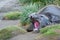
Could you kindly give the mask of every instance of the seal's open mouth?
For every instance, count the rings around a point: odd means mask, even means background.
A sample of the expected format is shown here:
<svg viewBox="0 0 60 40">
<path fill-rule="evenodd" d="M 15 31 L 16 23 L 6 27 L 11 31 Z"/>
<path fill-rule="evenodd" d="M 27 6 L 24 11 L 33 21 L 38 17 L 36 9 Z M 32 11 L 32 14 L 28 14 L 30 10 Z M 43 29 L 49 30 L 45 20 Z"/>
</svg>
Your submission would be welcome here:
<svg viewBox="0 0 60 40">
<path fill-rule="evenodd" d="M 34 23 L 34 28 L 39 28 L 40 23 L 36 20 Z"/>
</svg>

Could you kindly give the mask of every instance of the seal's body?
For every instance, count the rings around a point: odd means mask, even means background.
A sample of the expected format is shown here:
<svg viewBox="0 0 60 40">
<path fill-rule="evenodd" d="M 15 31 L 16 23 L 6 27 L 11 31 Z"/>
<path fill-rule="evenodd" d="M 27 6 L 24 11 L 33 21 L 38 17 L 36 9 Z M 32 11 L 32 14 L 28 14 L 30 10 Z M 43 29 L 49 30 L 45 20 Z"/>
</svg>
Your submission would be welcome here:
<svg viewBox="0 0 60 40">
<path fill-rule="evenodd" d="M 48 25 L 59 23 L 60 23 L 60 8 L 56 6 L 52 5 L 50 5 L 43 8 L 43 9 L 36 13 L 33 13 L 29 15 L 29 17 L 31 20 L 31 24 L 29 28 L 27 28 L 27 31 L 31 31 L 29 30 L 33 31 L 34 29 L 34 31 L 38 29 L 38 30 L 47 26 Z M 31 29 L 30 30 L 30 28 L 31 28 Z"/>
</svg>

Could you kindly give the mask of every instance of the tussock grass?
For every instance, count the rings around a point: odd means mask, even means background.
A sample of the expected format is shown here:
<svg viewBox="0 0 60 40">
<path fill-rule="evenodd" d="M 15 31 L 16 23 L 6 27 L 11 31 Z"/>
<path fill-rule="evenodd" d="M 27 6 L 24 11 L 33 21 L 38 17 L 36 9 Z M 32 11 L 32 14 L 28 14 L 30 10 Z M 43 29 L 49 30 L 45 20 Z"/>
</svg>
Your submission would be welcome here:
<svg viewBox="0 0 60 40">
<path fill-rule="evenodd" d="M 0 40 L 7 40 L 12 37 L 19 34 L 25 34 L 26 33 L 25 29 L 24 29 L 20 27 L 14 26 L 10 26 L 5 28 L 4 28 L 0 30 Z"/>
<path fill-rule="evenodd" d="M 14 12 L 8 12 L 8 13 L 4 15 L 4 19 L 9 20 L 21 19 L 20 18 L 20 16 L 21 12 L 16 11 Z"/>
<path fill-rule="evenodd" d="M 51 25 L 41 29 L 40 31 L 40 35 L 35 39 L 39 40 L 46 40 L 44 39 L 49 40 L 56 40 L 60 38 L 60 24 L 55 24 L 57 25 Z"/>
</svg>

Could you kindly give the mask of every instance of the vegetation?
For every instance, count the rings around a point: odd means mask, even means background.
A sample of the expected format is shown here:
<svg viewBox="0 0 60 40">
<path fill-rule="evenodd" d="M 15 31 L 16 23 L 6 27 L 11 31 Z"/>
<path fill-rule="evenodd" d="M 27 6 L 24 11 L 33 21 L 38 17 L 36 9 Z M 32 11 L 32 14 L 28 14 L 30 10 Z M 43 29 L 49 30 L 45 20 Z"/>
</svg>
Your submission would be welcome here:
<svg viewBox="0 0 60 40">
<path fill-rule="evenodd" d="M 12 20 L 19 19 L 20 19 L 20 14 L 22 13 L 17 11 L 15 12 L 10 12 L 6 14 L 5 13 L 4 19 Z"/>
<path fill-rule="evenodd" d="M 52 30 L 59 29 L 60 29 L 60 24 L 56 24 L 54 25 L 48 26 L 44 28 L 43 28 L 39 31 L 44 34 L 45 33 L 48 31 L 54 29 Z"/>
<path fill-rule="evenodd" d="M 15 26 L 10 26 L 5 28 L 4 28 L 0 30 L 0 40 L 6 40 L 14 36 L 15 35 L 19 34 L 23 34 L 27 32 L 22 28 Z"/>
<path fill-rule="evenodd" d="M 39 9 L 37 4 L 29 4 L 31 5 L 27 5 L 23 6 L 22 10 L 22 14 L 20 16 L 20 20 L 22 24 L 22 25 L 26 25 L 26 24 L 30 23 L 30 19 L 28 17 L 28 15 L 34 12 L 37 12 Z M 24 19 L 28 18 L 27 20 Z"/>
<path fill-rule="evenodd" d="M 60 24 L 56 24 L 56 25 L 47 26 L 47 27 L 41 29 L 40 32 L 41 33 L 39 37 L 36 38 L 39 39 L 41 39 L 43 37 L 43 39 L 47 38 L 45 39 L 49 38 L 49 40 L 51 40 L 55 38 L 56 38 L 60 36 Z M 57 36 L 57 37 L 56 37 L 56 36 Z M 41 37 L 41 38 L 40 38 L 40 37 Z M 54 37 L 54 38 L 53 38 L 53 37 Z M 51 38 L 52 38 L 52 39 L 51 39 Z"/>
</svg>

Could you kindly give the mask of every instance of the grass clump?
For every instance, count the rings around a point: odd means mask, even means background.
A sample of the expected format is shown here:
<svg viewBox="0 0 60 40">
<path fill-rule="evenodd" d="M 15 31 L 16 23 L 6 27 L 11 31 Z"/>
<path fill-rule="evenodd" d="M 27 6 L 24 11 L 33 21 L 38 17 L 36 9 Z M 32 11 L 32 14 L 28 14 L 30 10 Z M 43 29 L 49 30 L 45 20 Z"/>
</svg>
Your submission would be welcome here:
<svg viewBox="0 0 60 40">
<path fill-rule="evenodd" d="M 40 32 L 41 33 L 40 36 L 37 37 L 37 40 L 46 40 L 44 39 L 49 40 L 56 40 L 60 38 L 60 24 L 55 24 L 57 25 L 51 25 L 41 29 Z"/>
<path fill-rule="evenodd" d="M 7 40 L 12 37 L 19 34 L 23 34 L 27 32 L 22 28 L 15 26 L 10 26 L 5 28 L 4 28 L 0 30 L 0 40 Z"/>
<path fill-rule="evenodd" d="M 11 31 L 8 31 L 7 29 L 4 29 L 0 30 L 0 40 L 6 40 L 12 37 Z"/>
<path fill-rule="evenodd" d="M 10 26 L 6 28 L 11 31 L 20 31 L 18 32 L 22 34 L 26 33 L 26 30 L 21 27 L 15 26 Z"/>
<path fill-rule="evenodd" d="M 56 25 L 47 26 L 47 27 L 41 29 L 40 32 L 44 34 L 45 33 L 49 31 L 54 31 L 52 30 L 60 29 L 60 24 L 56 24 Z"/>
<path fill-rule="evenodd" d="M 10 12 L 6 14 L 5 15 L 3 19 L 12 20 L 19 19 L 21 12 L 17 12 L 19 11 L 15 12 Z"/>
<path fill-rule="evenodd" d="M 25 25 L 30 23 L 30 19 L 28 17 L 29 15 L 30 14 L 38 11 L 39 9 L 37 5 L 38 4 L 29 4 L 31 5 L 27 5 L 23 6 L 21 12 L 22 10 L 22 13 L 20 17 L 20 22 L 21 20 L 22 25 Z M 24 19 L 28 18 L 27 20 Z"/>
</svg>

